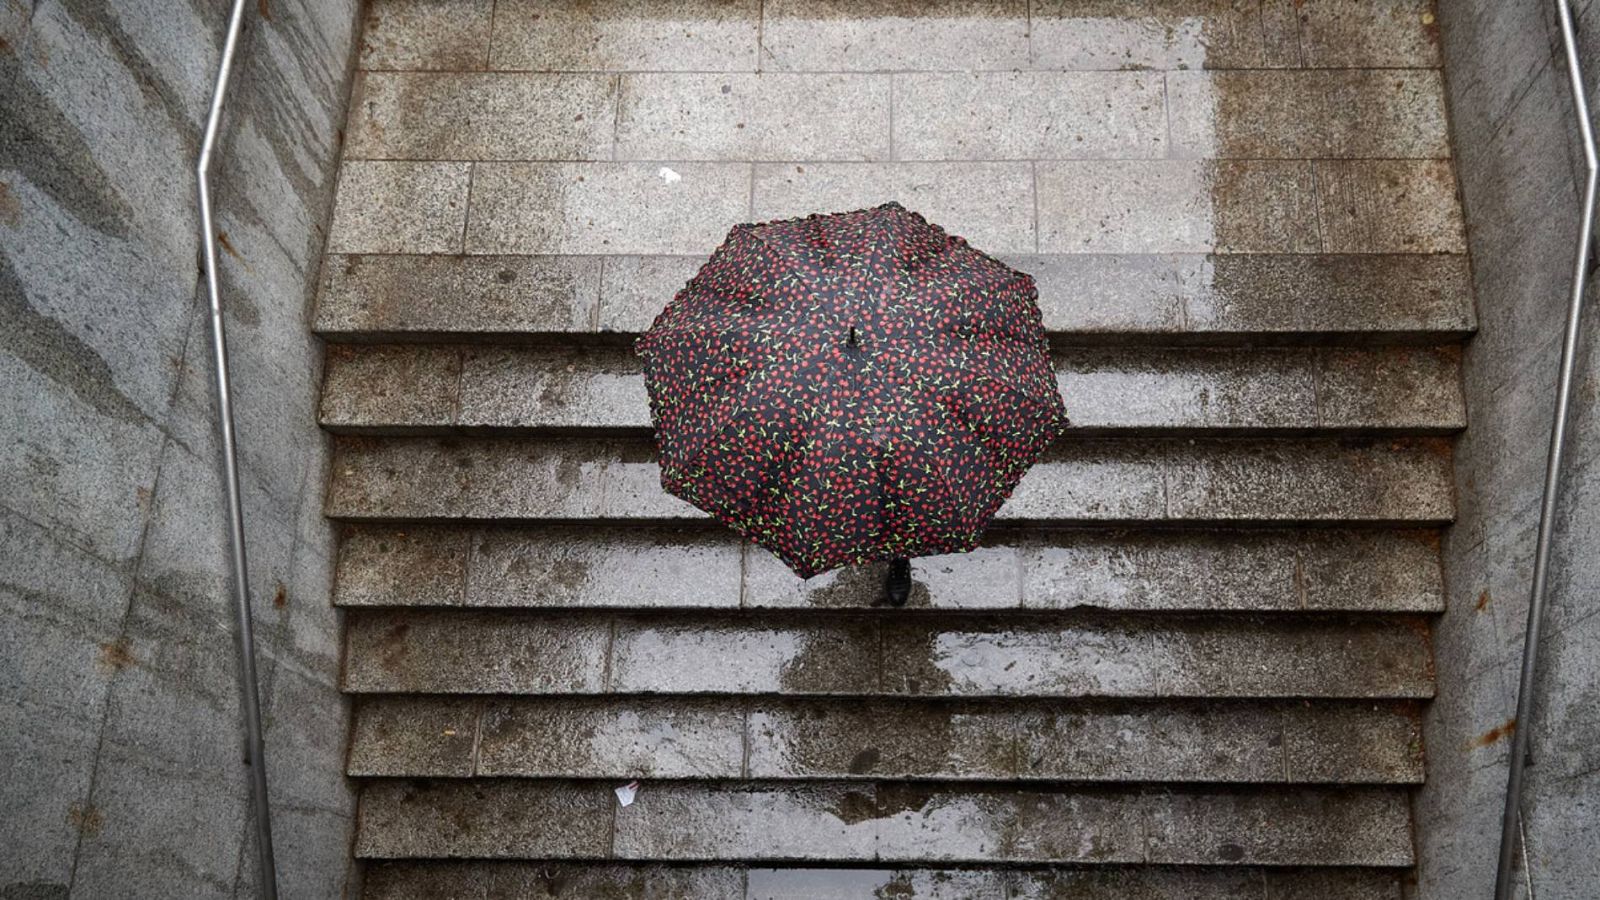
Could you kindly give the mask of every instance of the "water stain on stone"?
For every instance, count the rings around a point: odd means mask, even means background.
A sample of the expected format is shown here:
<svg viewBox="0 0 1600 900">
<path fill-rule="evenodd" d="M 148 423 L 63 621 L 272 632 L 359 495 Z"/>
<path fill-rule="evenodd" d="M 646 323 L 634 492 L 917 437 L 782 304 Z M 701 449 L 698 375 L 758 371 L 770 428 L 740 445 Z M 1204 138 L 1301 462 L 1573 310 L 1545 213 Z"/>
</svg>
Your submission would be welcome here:
<svg viewBox="0 0 1600 900">
<path fill-rule="evenodd" d="M 870 747 L 858 752 L 850 761 L 848 769 L 851 774 L 861 775 L 870 772 L 881 760 L 883 754 L 875 747 Z"/>
<path fill-rule="evenodd" d="M 33 82 L 17 55 L 0 55 L 0 106 L 6 110 L 6 126 L 0 129 L 0 160 L 68 211 L 75 218 L 92 229 L 114 237 L 128 237 L 134 212 L 108 175 L 100 168 L 82 133 Z"/>
<path fill-rule="evenodd" d="M 9 182 L 0 181 L 0 223 L 12 228 L 20 224 L 21 218 L 21 208 L 20 201 L 12 194 Z"/>
<path fill-rule="evenodd" d="M 1244 846 L 1232 842 L 1219 845 L 1217 852 L 1218 857 L 1225 862 L 1238 862 L 1244 860 L 1245 852 Z"/>
<path fill-rule="evenodd" d="M 104 823 L 103 813 L 97 808 L 91 805 L 83 804 L 73 804 L 69 809 L 67 819 L 74 829 L 86 836 L 93 837 L 99 833 Z"/>
<path fill-rule="evenodd" d="M 15 356 L 31 368 L 63 387 L 101 414 L 124 422 L 143 425 L 147 420 L 137 404 L 117 387 L 115 375 L 110 365 L 89 345 L 57 320 L 38 311 L 27 300 L 24 287 L 7 258 L 0 258 L 0 320 L 7 324 L 0 332 L 0 350 Z M 4 147 L 0 145 L 0 158 L 4 158 Z"/>
<path fill-rule="evenodd" d="M 858 791 L 848 791 L 841 796 L 833 811 L 838 819 L 848 825 L 852 825 L 878 818 L 877 804 L 869 794 Z"/>
<path fill-rule="evenodd" d="M 1490 746 L 1514 734 L 1518 722 L 1514 717 L 1496 727 L 1491 729 L 1473 739 L 1468 745 L 1468 749 L 1478 749 Z"/>
<path fill-rule="evenodd" d="M 139 661 L 132 651 L 131 643 L 126 637 L 120 637 L 114 641 L 100 643 L 99 661 L 102 666 L 111 671 L 117 671 L 137 664 Z"/>
<path fill-rule="evenodd" d="M 798 649 L 783 663 L 779 673 L 780 692 L 788 694 L 847 693 L 874 689 L 876 685 L 877 660 L 875 654 L 876 643 L 874 623 L 860 621 L 828 628 L 795 627 L 799 641 Z"/>
<path fill-rule="evenodd" d="M 379 641 L 380 661 L 383 667 L 391 670 L 402 666 L 409 655 L 410 645 L 407 640 L 411 626 L 404 621 L 386 629 Z"/>
</svg>

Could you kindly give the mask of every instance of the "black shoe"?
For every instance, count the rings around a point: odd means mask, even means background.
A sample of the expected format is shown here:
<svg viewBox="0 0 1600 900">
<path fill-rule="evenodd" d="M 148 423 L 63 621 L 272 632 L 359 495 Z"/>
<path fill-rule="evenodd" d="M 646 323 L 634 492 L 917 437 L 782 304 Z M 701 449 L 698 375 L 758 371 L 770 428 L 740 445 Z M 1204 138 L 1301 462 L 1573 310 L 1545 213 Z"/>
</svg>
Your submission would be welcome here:
<svg viewBox="0 0 1600 900">
<path fill-rule="evenodd" d="M 905 605 L 909 597 L 911 587 L 910 566 L 909 560 L 905 558 L 896 558 L 891 560 L 886 581 L 885 599 L 889 605 L 900 607 Z"/>
</svg>

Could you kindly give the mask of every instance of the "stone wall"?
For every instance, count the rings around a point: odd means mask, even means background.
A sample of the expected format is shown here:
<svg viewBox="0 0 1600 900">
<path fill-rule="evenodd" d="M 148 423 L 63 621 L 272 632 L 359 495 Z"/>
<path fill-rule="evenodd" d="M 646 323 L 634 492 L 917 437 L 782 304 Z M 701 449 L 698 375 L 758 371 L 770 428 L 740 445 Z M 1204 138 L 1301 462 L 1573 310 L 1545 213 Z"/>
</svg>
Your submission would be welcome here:
<svg viewBox="0 0 1600 900">
<path fill-rule="evenodd" d="M 221 496 L 206 304 L 199 272 L 193 169 L 228 12 L 225 2 L 7 0 L 0 13 L 0 485 L 0 810 L 0 897 L 194 897 L 252 895 L 255 876 Z M 332 188 L 359 4 L 354 0 L 251 1 L 216 173 L 225 298 L 230 332 L 280 877 L 285 897 L 338 897 L 348 886 L 352 798 L 340 774 L 347 714 L 337 688 L 339 623 L 329 601 L 331 536 L 319 513 L 328 453 L 314 417 L 322 351 L 308 331 L 308 309 Z"/>
<path fill-rule="evenodd" d="M 1445 545 L 1450 606 L 1436 633 L 1439 693 L 1426 722 L 1428 782 L 1417 803 L 1420 848 L 1419 895 L 1430 899 L 1486 896 L 1493 878 L 1522 647 L 1542 486 L 1584 171 L 1553 0 L 1450 0 L 1439 7 L 1455 151 L 1468 228 L 1481 330 L 1467 350 L 1465 376 L 1470 425 L 1456 453 L 1460 516 Z M 1527 857 L 1522 881 L 1538 898 L 1588 897 L 1600 879 L 1600 750 L 1600 492 L 1600 314 L 1591 308 L 1584 324 L 1565 486 L 1560 504 L 1536 716 L 1532 729 L 1525 810 Z M 1576 2 L 1591 86 L 1600 78 L 1600 3 Z"/>
</svg>

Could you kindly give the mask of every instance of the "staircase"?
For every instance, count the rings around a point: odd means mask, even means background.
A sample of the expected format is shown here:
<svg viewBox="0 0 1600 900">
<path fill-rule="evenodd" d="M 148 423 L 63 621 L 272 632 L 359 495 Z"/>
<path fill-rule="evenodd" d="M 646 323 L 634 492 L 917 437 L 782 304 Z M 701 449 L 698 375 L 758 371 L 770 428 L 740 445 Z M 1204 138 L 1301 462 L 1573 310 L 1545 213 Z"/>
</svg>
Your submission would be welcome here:
<svg viewBox="0 0 1600 900">
<path fill-rule="evenodd" d="M 368 861 L 367 897 L 932 898 L 1398 898 L 1413 857 L 1409 795 L 1424 776 L 1419 707 L 1434 692 L 1428 620 L 1444 603 L 1438 533 L 1452 518 L 1451 437 L 1465 427 L 1458 350 L 1475 326 L 1429 5 L 1407 1 L 907 3 L 783 0 L 382 2 L 371 6 L 314 328 L 330 343 L 320 415 L 336 444 L 326 513 L 343 524 L 335 601 L 347 611 L 343 686 L 357 701 L 347 772 L 362 786 L 356 853 Z M 879 607 L 880 569 L 845 570 L 805 582 L 658 488 L 643 384 L 628 346 L 734 223 L 869 206 L 893 198 L 1036 276 L 1073 430 L 1022 483 L 977 553 L 918 561 L 909 609 Z M 623 807 L 612 789 L 636 779 L 637 800 Z"/>
</svg>

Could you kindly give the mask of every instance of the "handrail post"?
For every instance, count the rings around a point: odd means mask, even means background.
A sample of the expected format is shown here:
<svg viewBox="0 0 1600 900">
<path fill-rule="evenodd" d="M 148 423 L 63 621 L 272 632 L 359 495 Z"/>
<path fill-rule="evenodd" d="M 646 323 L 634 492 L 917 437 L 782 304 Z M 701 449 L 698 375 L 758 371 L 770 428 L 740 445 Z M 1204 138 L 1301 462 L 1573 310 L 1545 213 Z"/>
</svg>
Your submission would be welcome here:
<svg viewBox="0 0 1600 900">
<path fill-rule="evenodd" d="M 219 275 L 217 245 L 209 181 L 210 168 L 245 7 L 245 0 L 234 0 L 196 168 L 199 212 L 216 379 L 215 383 L 228 517 L 241 696 L 246 730 L 245 756 L 249 769 L 261 897 L 276 900 L 277 894 L 254 640 L 240 486 Z"/>
<path fill-rule="evenodd" d="M 1523 778 L 1532 726 L 1538 651 L 1540 647 L 1550 553 L 1576 359 L 1579 329 L 1595 213 L 1597 186 L 1597 152 L 1569 0 L 1554 0 L 1560 23 L 1570 85 L 1582 139 L 1587 173 L 1566 328 L 1562 348 L 1556 407 L 1548 455 L 1536 543 L 1533 575 L 1520 678 L 1496 874 L 1495 899 L 1510 900 L 1521 821 L 1520 808 Z"/>
</svg>

